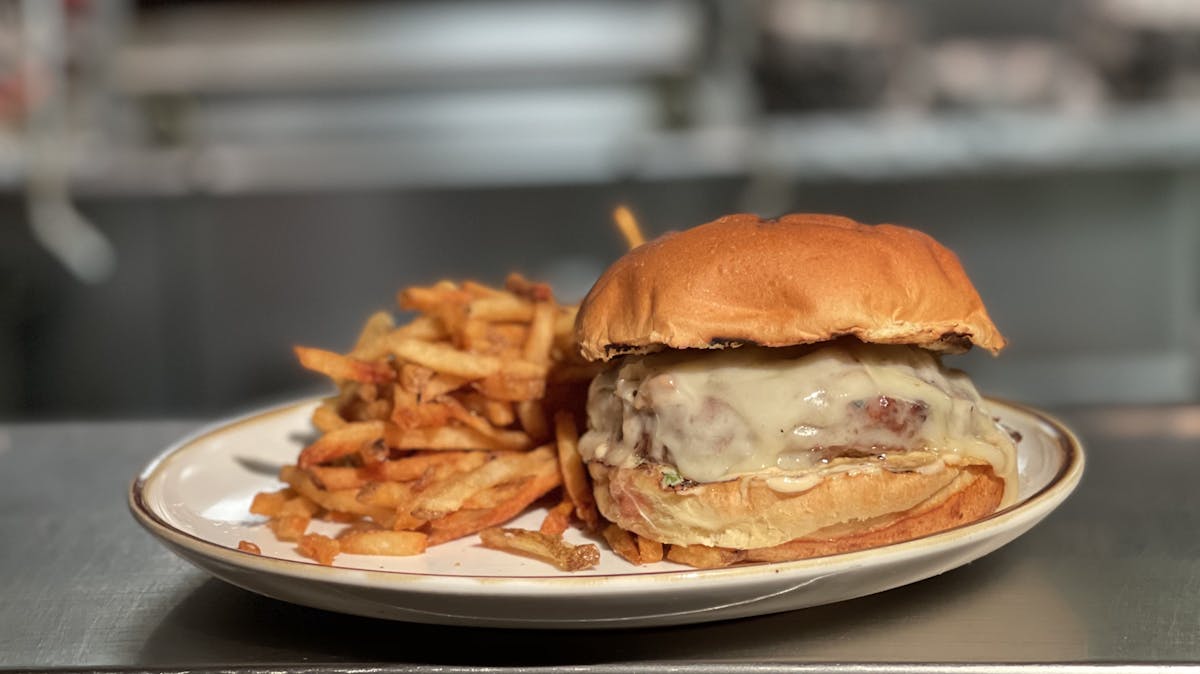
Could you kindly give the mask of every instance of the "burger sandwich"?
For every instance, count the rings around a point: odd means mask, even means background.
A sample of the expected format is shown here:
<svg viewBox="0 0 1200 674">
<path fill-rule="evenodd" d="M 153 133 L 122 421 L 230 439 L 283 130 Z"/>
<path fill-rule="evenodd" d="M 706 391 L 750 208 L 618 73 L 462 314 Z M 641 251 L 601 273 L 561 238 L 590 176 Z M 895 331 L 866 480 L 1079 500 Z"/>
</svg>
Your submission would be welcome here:
<svg viewBox="0 0 1200 674">
<path fill-rule="evenodd" d="M 922 232 L 894 225 L 866 225 L 831 215 L 800 214 L 769 220 L 741 213 L 655 239 L 628 252 L 602 274 L 580 306 L 575 329 L 584 358 L 606 365 L 588 387 L 588 426 L 579 443 L 601 515 L 625 530 L 675 548 L 700 546 L 725 551 L 724 562 L 790 560 L 838 553 L 913 539 L 980 519 L 1015 501 L 1017 485 L 1017 438 L 989 412 L 988 405 L 964 373 L 944 367 L 941 356 L 979 347 L 996 354 L 1006 345 L 955 254 Z"/>
</svg>

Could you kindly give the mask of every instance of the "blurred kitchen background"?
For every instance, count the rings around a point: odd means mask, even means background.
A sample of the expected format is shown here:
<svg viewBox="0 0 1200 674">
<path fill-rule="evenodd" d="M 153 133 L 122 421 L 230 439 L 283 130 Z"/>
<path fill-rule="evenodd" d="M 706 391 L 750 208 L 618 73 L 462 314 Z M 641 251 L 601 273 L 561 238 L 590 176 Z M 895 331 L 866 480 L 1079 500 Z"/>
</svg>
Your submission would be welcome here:
<svg viewBox="0 0 1200 674">
<path fill-rule="evenodd" d="M 561 297 L 577 300 L 623 247 L 611 210 L 627 204 L 650 235 L 703 222 L 729 212 L 827 211 L 924 228 L 959 253 L 1011 347 L 998 358 L 978 353 L 952 358 L 988 393 L 1056 407 L 1096 402 L 1166 403 L 1197 399 L 1200 339 L 1200 3 L 1183 0 L 1012 1 L 887 0 L 279 2 L 84 0 L 4 0 L 0 10 L 0 419 L 222 415 L 326 388 L 292 359 L 293 343 L 346 350 L 370 311 L 391 307 L 400 286 L 466 276 L 498 284 L 510 269 L 551 281 Z"/>
</svg>

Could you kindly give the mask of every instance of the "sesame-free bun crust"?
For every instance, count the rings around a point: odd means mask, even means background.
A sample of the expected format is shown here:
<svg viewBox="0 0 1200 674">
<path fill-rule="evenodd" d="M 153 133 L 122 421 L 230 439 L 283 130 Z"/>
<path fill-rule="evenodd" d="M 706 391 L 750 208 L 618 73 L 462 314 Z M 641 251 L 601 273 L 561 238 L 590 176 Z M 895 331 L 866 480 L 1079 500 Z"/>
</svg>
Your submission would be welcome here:
<svg viewBox="0 0 1200 674">
<path fill-rule="evenodd" d="M 744 561 L 781 561 L 833 554 L 905 541 L 975 521 L 997 510 L 1004 495 L 1004 482 L 986 465 L 947 466 L 932 473 L 876 471 L 834 474 L 807 491 L 796 493 L 774 491 L 764 480 L 752 477 L 675 489 L 661 486 L 662 470 L 652 463 L 633 468 L 618 468 L 598 463 L 589 463 L 597 505 L 604 517 L 626 530 L 658 542 L 675 545 L 699 545 L 736 550 Z"/>
<path fill-rule="evenodd" d="M 622 354 L 651 352 L 663 348 L 714 348 L 746 343 L 777 347 L 821 342 L 850 335 L 868 343 L 909 344 L 940 352 L 962 352 L 974 344 L 995 353 L 1006 345 L 955 254 L 924 233 L 894 225 L 864 225 L 841 216 L 798 213 L 769 221 L 750 214 L 735 214 L 680 232 L 669 233 L 628 252 L 605 271 L 582 302 L 575 326 L 584 357 L 605 361 Z"/>
</svg>

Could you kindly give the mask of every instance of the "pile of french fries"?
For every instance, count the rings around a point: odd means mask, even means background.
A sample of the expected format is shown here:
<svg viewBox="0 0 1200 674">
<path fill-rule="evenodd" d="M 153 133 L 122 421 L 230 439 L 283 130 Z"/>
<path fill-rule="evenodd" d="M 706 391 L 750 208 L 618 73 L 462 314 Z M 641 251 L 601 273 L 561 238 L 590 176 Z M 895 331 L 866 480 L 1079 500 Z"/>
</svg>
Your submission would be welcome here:
<svg viewBox="0 0 1200 674">
<path fill-rule="evenodd" d="M 322 564 L 331 564 L 339 554 L 417 555 L 431 546 L 477 534 L 485 546 L 537 558 L 570 572 L 591 567 L 600 559 L 595 544 L 569 545 L 561 535 L 574 524 L 612 540 L 638 543 L 603 529 L 577 448 L 587 386 L 597 367 L 580 360 L 572 335 L 576 307 L 557 304 L 549 287 L 512 274 L 501 289 L 470 281 L 405 288 L 397 295 L 400 308 L 417 314 L 410 322 L 397 326 L 390 311 L 371 315 L 348 354 L 300 346 L 294 350 L 302 366 L 333 379 L 338 393 L 321 401 L 311 418 L 318 435 L 279 476 L 288 487 L 255 495 L 250 511 L 263 516 L 277 539 L 296 543 L 299 553 Z M 550 501 L 540 532 L 502 527 L 534 504 Z M 308 531 L 314 518 L 344 524 L 334 537 Z M 255 553 L 258 547 L 247 541 L 239 548 Z"/>
</svg>

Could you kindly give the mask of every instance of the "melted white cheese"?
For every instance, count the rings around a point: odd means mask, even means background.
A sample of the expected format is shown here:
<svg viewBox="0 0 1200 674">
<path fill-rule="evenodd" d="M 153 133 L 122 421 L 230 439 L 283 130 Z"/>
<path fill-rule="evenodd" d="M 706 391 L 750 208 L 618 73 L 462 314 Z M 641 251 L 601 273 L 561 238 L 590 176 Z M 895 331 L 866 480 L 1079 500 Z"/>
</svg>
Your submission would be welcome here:
<svg viewBox="0 0 1200 674">
<path fill-rule="evenodd" d="M 995 422 L 970 380 L 963 373 L 946 369 L 932 353 L 915 347 L 874 345 L 843 341 L 817 348 L 767 349 L 750 347 L 718 351 L 665 352 L 626 360 L 598 376 L 591 384 L 588 403 L 589 429 L 578 445 L 585 460 L 632 468 L 648 460 L 674 467 L 680 477 L 698 482 L 718 482 L 749 474 L 775 474 L 767 482 L 780 491 L 802 491 L 816 485 L 824 474 L 854 470 L 939 470 L 944 464 L 987 463 L 1006 481 L 1007 502 L 1015 493 L 1016 448 L 1010 436 Z M 900 419 L 907 416 L 906 406 L 916 405 L 915 417 L 904 423 L 881 423 L 870 418 L 867 407 L 880 404 L 881 396 L 901 403 Z"/>
</svg>

